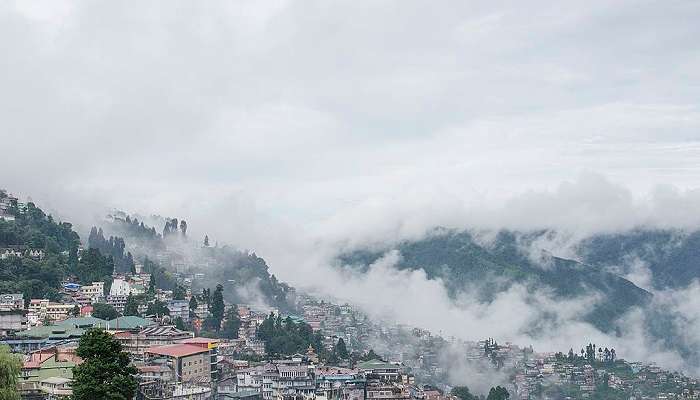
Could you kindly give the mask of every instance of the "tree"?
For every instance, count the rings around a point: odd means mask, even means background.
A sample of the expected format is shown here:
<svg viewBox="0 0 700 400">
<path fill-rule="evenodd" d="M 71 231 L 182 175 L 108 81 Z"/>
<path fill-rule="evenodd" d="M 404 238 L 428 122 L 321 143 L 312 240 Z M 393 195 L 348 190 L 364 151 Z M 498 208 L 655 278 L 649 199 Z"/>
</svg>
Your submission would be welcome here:
<svg viewBox="0 0 700 400">
<path fill-rule="evenodd" d="M 334 353 L 341 359 L 347 359 L 349 355 L 346 346 L 345 341 L 341 338 L 340 337 L 338 341 L 336 344 L 334 349 Z"/>
<path fill-rule="evenodd" d="M 80 310 L 81 312 L 80 306 L 76 304 L 71 311 L 71 315 L 75 317 L 79 317 L 80 315 Z"/>
<path fill-rule="evenodd" d="M 8 346 L 2 345 L 0 348 L 0 400 L 20 400 L 20 395 L 17 390 L 17 379 L 20 375 L 22 366 L 22 362 L 20 357 L 11 353 Z"/>
<path fill-rule="evenodd" d="M 158 300 L 155 300 L 154 302 L 148 305 L 147 312 L 146 310 L 147 315 L 154 315 L 158 317 L 160 317 L 164 315 L 169 315 L 169 310 L 165 303 L 162 302 Z"/>
<path fill-rule="evenodd" d="M 455 396 L 461 400 L 478 400 L 478 397 L 470 393 L 470 389 L 466 386 L 457 386 L 452 389 L 451 393 L 454 397 Z"/>
<path fill-rule="evenodd" d="M 189 308 L 193 313 L 198 307 L 198 303 L 196 299 L 196 296 L 192 295 L 189 302 Z"/>
<path fill-rule="evenodd" d="M 76 354 L 83 359 L 83 363 L 73 368 L 73 400 L 92 400 L 96 399 L 127 400 L 134 398 L 137 387 L 137 381 L 135 377 L 138 371 L 135 367 L 131 366 L 128 354 L 122 350 L 122 345 L 103 329 L 90 329 L 81 337 Z"/>
<path fill-rule="evenodd" d="M 203 243 L 204 245 L 204 247 L 209 247 L 209 240 L 208 235 L 205 235 Z"/>
<path fill-rule="evenodd" d="M 156 291 L 156 285 L 155 276 L 154 274 L 150 274 L 150 278 L 148 292 L 151 295 L 155 295 Z"/>
<path fill-rule="evenodd" d="M 111 320 L 117 318 L 119 315 L 115 308 L 109 304 L 103 303 L 93 303 L 93 308 L 92 317 L 107 320 Z"/>
<path fill-rule="evenodd" d="M 223 286 L 220 284 L 218 284 L 215 291 L 213 296 L 212 303 L 211 313 L 214 321 L 217 323 L 216 328 L 217 333 L 220 329 L 220 324 L 223 319 L 225 306 L 224 307 L 223 294 Z"/>
<path fill-rule="evenodd" d="M 223 325 L 223 329 L 222 336 L 229 339 L 234 339 L 238 338 L 238 332 L 241 325 L 241 322 L 236 305 L 233 305 L 226 313 L 226 318 Z"/>
<path fill-rule="evenodd" d="M 177 329 L 185 331 L 187 328 L 185 324 L 183 319 L 181 317 L 177 317 L 175 320 L 175 326 Z"/>
<path fill-rule="evenodd" d="M 180 223 L 180 230 L 183 237 L 186 236 L 187 228 L 187 224 L 185 220 L 181 220 Z"/>
<path fill-rule="evenodd" d="M 184 300 L 186 296 L 186 288 L 178 284 L 173 291 L 173 299 L 176 300 Z"/>
<path fill-rule="evenodd" d="M 509 399 L 510 395 L 508 391 L 503 387 L 499 386 L 498 386 L 491 388 L 487 397 L 486 400 L 505 400 Z"/>
<path fill-rule="evenodd" d="M 133 295 L 129 294 L 127 298 L 127 299 L 124 310 L 124 315 L 127 316 L 140 316 L 140 315 L 138 311 L 138 303 Z"/>
</svg>

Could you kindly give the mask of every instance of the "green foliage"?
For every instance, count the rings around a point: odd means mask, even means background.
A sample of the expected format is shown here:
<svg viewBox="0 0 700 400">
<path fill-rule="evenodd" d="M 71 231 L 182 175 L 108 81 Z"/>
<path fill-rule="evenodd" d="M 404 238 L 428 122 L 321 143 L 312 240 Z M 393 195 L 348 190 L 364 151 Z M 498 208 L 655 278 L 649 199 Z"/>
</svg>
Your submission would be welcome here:
<svg viewBox="0 0 700 400">
<path fill-rule="evenodd" d="M 76 354 L 83 359 L 83 363 L 75 367 L 73 371 L 73 400 L 89 400 L 100 399 L 129 400 L 134 397 L 138 385 L 135 377 L 137 370 L 130 363 L 128 354 L 122 351 L 122 345 L 102 329 L 91 329 L 82 336 Z"/>
<path fill-rule="evenodd" d="M 478 397 L 470 393 L 470 389 L 466 386 L 457 386 L 452 389 L 451 393 L 454 397 L 455 396 L 461 400 L 478 400 Z"/>
<path fill-rule="evenodd" d="M 93 308 L 92 317 L 107 320 L 111 320 L 117 318 L 119 314 L 114 307 L 108 304 L 104 303 L 93 303 Z"/>
<path fill-rule="evenodd" d="M 339 358 L 344 360 L 348 359 L 349 355 L 345 342 L 342 338 L 339 338 L 338 342 L 335 344 L 333 353 Z"/>
<path fill-rule="evenodd" d="M 111 283 L 114 270 L 114 264 L 111 257 L 103 257 L 99 249 L 91 248 L 84 252 L 79 262 L 76 267 L 76 274 L 79 278 L 81 284 L 89 284 L 94 281 L 102 281 Z"/>
<path fill-rule="evenodd" d="M 88 245 L 90 249 L 94 248 L 99 249 L 101 253 L 112 258 L 116 271 L 120 273 L 134 273 L 135 264 L 131 253 L 125 251 L 126 245 L 123 238 L 111 236 L 109 239 L 105 239 L 101 228 L 92 227 L 88 240 Z"/>
<path fill-rule="evenodd" d="M 195 311 L 196 310 L 198 306 L 198 302 L 197 301 L 196 296 L 192 295 L 189 301 L 189 308 L 191 311 Z"/>
<path fill-rule="evenodd" d="M 628 281 L 603 269 L 573 261 L 543 254 L 541 262 L 535 260 L 523 249 L 547 233 L 538 232 L 525 234 L 500 230 L 489 246 L 484 246 L 471 233 L 439 229 L 421 240 L 402 243 L 386 250 L 399 250 L 401 258 L 397 265 L 398 269 L 423 270 L 429 279 L 441 279 L 451 297 L 457 298 L 465 287 L 476 287 L 479 301 L 490 302 L 499 294 L 516 284 L 521 284 L 534 288 L 546 288 L 556 297 L 565 298 L 591 294 L 591 290 L 599 291 L 606 301 L 598 302 L 588 310 L 584 316 L 587 321 L 607 332 L 613 331 L 620 316 L 633 307 L 647 305 L 652 295 Z M 384 255 L 385 251 L 357 251 L 340 256 L 340 261 L 345 265 L 363 270 Z"/>
<path fill-rule="evenodd" d="M 156 299 L 154 302 L 149 304 L 146 313 L 148 315 L 154 315 L 160 317 L 165 315 L 169 315 L 170 312 L 165 303 L 160 301 Z"/>
<path fill-rule="evenodd" d="M 230 339 L 234 339 L 238 338 L 238 331 L 241 325 L 241 322 L 236 305 L 233 305 L 226 313 L 226 317 L 223 325 L 223 329 L 221 335 L 222 337 Z"/>
<path fill-rule="evenodd" d="M 139 312 L 138 311 L 138 303 L 135 297 L 130 294 L 127 298 L 127 299 L 124 310 L 124 315 L 127 316 L 140 316 Z"/>
<path fill-rule="evenodd" d="M 223 299 L 223 286 L 219 284 L 216 287 L 213 297 L 211 311 L 212 317 L 216 324 L 216 330 L 218 331 L 222 322 L 224 313 L 225 307 Z"/>
<path fill-rule="evenodd" d="M 321 334 L 314 334 L 312 329 L 307 323 L 296 323 L 289 317 L 283 321 L 279 315 L 271 313 L 263 322 L 258 329 L 257 333 L 257 337 L 264 341 L 266 351 L 269 355 L 276 356 L 291 355 L 297 353 L 305 353 L 310 344 L 319 355 L 324 350 L 321 341 Z"/>
<path fill-rule="evenodd" d="M 46 214 L 32 203 L 27 203 L 26 212 L 21 213 L 16 209 L 16 219 L 12 221 L 0 220 L 0 248 L 11 247 L 24 254 L 19 257 L 11 257 L 0 261 L 0 292 L 4 293 L 13 292 L 22 292 L 27 299 L 34 298 L 47 298 L 51 300 L 58 300 L 62 280 L 72 275 L 76 275 L 80 280 L 82 271 L 77 270 L 77 249 L 80 243 L 78 235 L 72 229 L 72 224 L 65 222 L 55 222 L 51 216 Z M 26 252 L 30 250 L 44 250 L 44 258 L 32 258 Z"/>
<path fill-rule="evenodd" d="M 9 347 L 2 345 L 0 348 L 0 400 L 20 400 L 20 395 L 17 390 L 17 383 L 22 367 L 22 360 L 20 356 L 11 353 Z"/>
<path fill-rule="evenodd" d="M 178 284 L 177 283 L 175 287 L 173 290 L 173 299 L 176 300 L 185 300 L 186 296 L 186 288 Z"/>
<path fill-rule="evenodd" d="M 186 325 L 184 321 L 181 317 L 177 317 L 175 320 L 175 327 L 180 330 L 188 330 L 188 328 Z"/>
<path fill-rule="evenodd" d="M 495 388 L 491 388 L 487 397 L 486 400 L 506 400 L 510 398 L 510 394 L 509 393 L 505 388 L 500 386 L 496 386 Z"/>
</svg>

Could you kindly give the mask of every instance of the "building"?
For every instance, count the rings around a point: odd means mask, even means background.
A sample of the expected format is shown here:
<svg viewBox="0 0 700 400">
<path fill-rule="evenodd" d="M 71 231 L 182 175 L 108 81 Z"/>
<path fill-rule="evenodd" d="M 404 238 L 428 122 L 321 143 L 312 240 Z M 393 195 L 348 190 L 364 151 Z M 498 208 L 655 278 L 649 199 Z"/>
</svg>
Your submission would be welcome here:
<svg viewBox="0 0 700 400">
<path fill-rule="evenodd" d="M 210 361 L 210 365 L 211 377 L 212 381 L 217 381 L 219 376 L 218 372 L 218 348 L 220 341 L 217 339 L 198 337 L 194 337 L 182 340 L 181 339 L 180 343 L 198 346 L 209 351 Z"/>
<path fill-rule="evenodd" d="M 7 336 L 22 331 L 26 330 L 28 325 L 27 312 L 22 309 L 13 309 L 11 310 L 0 310 L 0 336 Z"/>
<path fill-rule="evenodd" d="M 22 293 L 16 293 L 14 294 L 0 294 L 0 311 L 8 311 L 18 309 L 25 309 L 24 302 L 24 297 Z"/>
<path fill-rule="evenodd" d="M 179 341 L 193 337 L 193 332 L 181 331 L 172 326 L 151 326 L 140 330 L 138 332 L 126 331 L 117 332 L 113 335 L 123 346 L 124 351 L 136 356 L 143 356 L 145 350 L 151 347 L 173 344 Z"/>
<path fill-rule="evenodd" d="M 55 377 L 45 379 L 40 382 L 40 387 L 43 392 L 48 394 L 50 399 L 68 399 L 72 394 L 71 384 L 72 380 L 65 378 Z"/>
<path fill-rule="evenodd" d="M 95 303 L 100 301 L 103 296 L 104 298 L 104 282 L 93 282 L 89 285 L 81 286 L 80 291 L 81 295 L 89 299 L 91 303 Z"/>
<path fill-rule="evenodd" d="M 23 382 L 39 382 L 49 378 L 57 378 L 72 379 L 73 376 L 72 371 L 75 366 L 80 364 L 83 361 L 75 355 L 75 347 L 59 347 L 55 346 L 32 352 L 24 359 L 20 380 Z"/>
<path fill-rule="evenodd" d="M 189 302 L 185 300 L 171 300 L 166 304 L 169 311 L 172 320 L 176 320 L 178 317 L 182 319 L 186 324 L 190 321 L 189 314 L 190 310 L 189 309 Z"/>
<path fill-rule="evenodd" d="M 31 299 L 29 304 L 28 320 L 30 325 L 36 325 L 40 322 L 46 319 L 53 321 L 61 321 L 67 319 L 70 312 L 74 309 L 75 305 L 71 304 L 57 303 L 51 302 L 47 299 Z"/>
<path fill-rule="evenodd" d="M 107 296 L 107 304 L 108 304 L 115 308 L 119 313 L 123 313 L 127 301 L 128 295 L 115 295 L 111 294 Z"/>
<path fill-rule="evenodd" d="M 128 296 L 131 292 L 131 288 L 129 282 L 121 278 L 115 278 L 111 284 L 109 296 Z"/>
<path fill-rule="evenodd" d="M 173 344 L 169 345 L 152 347 L 145 350 L 144 354 L 148 365 L 167 365 L 173 372 L 175 382 L 206 382 L 211 381 L 211 362 L 209 349 L 201 346 L 190 344 Z"/>
</svg>

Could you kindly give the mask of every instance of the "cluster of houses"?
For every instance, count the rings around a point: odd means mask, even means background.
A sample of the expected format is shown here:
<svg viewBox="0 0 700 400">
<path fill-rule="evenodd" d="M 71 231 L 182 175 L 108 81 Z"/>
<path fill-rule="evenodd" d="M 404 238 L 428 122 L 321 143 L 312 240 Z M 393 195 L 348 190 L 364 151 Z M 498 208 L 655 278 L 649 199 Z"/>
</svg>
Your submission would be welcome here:
<svg viewBox="0 0 700 400">
<path fill-rule="evenodd" d="M 246 305 L 237 306 L 241 322 L 238 339 L 216 339 L 196 337 L 194 332 L 177 329 L 166 320 L 155 320 L 133 316 L 123 316 L 108 321 L 88 316 L 68 317 L 64 312 L 50 314 L 50 303 L 42 308 L 37 306 L 31 312 L 51 315 L 51 324 L 43 324 L 41 317 L 36 325 L 28 324 L 18 329 L 6 331 L 0 339 L 0 344 L 9 345 L 14 352 L 25 354 L 19 388 L 24 399 L 54 399 L 67 398 L 71 395 L 72 369 L 83 361 L 75 354 L 81 336 L 89 329 L 97 327 L 111 333 L 129 355 L 138 371 L 139 398 L 152 400 L 169 399 L 222 399 L 281 400 L 380 400 L 437 399 L 442 394 L 417 386 L 413 375 L 406 372 L 401 364 L 372 360 L 359 363 L 352 367 L 323 365 L 311 346 L 304 354 L 297 354 L 284 359 L 256 362 L 239 359 L 237 355 L 244 353 L 265 356 L 265 344 L 255 337 L 256 329 L 270 310 L 256 310 Z M 2 310 L 28 312 L 22 295 L 8 294 L 0 295 Z M 83 291 L 83 285 L 74 292 L 77 297 L 88 297 L 93 288 Z M 89 286 L 99 287 L 96 282 Z"/>
</svg>

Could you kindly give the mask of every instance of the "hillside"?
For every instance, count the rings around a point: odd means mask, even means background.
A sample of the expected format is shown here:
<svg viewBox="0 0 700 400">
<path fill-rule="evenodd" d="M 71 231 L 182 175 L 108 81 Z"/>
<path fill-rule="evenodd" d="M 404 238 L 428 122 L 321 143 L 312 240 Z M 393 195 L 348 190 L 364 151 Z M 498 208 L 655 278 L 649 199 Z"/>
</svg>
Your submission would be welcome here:
<svg viewBox="0 0 700 400">
<path fill-rule="evenodd" d="M 284 311 L 290 311 L 294 304 L 294 289 L 285 283 L 281 282 L 270 272 L 266 261 L 253 252 L 241 251 L 227 245 L 222 246 L 206 244 L 189 236 L 187 232 L 187 223 L 183 220 L 158 217 L 164 221 L 164 227 L 158 230 L 133 217 L 122 211 L 116 211 L 111 214 L 101 228 L 94 228 L 95 243 L 100 243 L 108 249 L 115 248 L 116 260 L 123 258 L 126 266 L 130 259 L 142 260 L 148 258 L 148 272 L 154 273 L 159 287 L 172 287 L 176 275 L 192 279 L 192 291 L 197 292 L 205 288 L 212 288 L 219 284 L 224 285 L 224 295 L 227 301 L 234 303 L 248 303 L 277 308 Z M 104 231 L 116 236 L 104 239 Z"/>
<path fill-rule="evenodd" d="M 651 274 L 652 284 L 656 289 L 684 287 L 694 279 L 700 279 L 700 231 L 693 231 L 650 229 L 641 228 L 621 233 L 595 235 L 581 242 L 578 247 L 578 254 L 583 262 L 604 268 L 617 269 L 624 273 L 629 272 L 631 265 L 640 264 L 648 268 Z"/>
<path fill-rule="evenodd" d="M 63 281 L 70 278 L 83 283 L 88 283 L 94 280 L 104 280 L 109 285 L 114 267 L 112 257 L 105 257 L 96 249 L 84 252 L 78 257 L 80 239 L 70 223 L 55 221 L 51 215 L 47 215 L 32 202 L 19 204 L 11 210 L 12 218 L 0 218 L 0 293 L 23 293 L 25 298 L 47 298 L 55 301 L 61 297 L 59 292 Z"/>
<path fill-rule="evenodd" d="M 423 269 L 430 279 L 441 278 L 451 296 L 455 297 L 467 287 L 476 289 L 481 301 L 490 301 L 497 293 L 505 290 L 515 283 L 525 284 L 532 289 L 545 289 L 551 291 L 556 297 L 569 298 L 583 295 L 598 294 L 604 298 L 582 318 L 605 331 L 615 330 L 614 321 L 632 306 L 644 306 L 652 297 L 649 293 L 630 282 L 601 268 L 541 253 L 534 257 L 522 245 L 529 237 L 503 230 L 487 243 L 482 243 L 472 233 L 443 230 L 436 230 L 422 240 L 402 242 L 396 246 L 378 251 L 360 250 L 341 255 L 339 259 L 343 264 L 365 269 L 389 250 L 398 250 L 401 256 L 396 268 L 414 270 Z"/>
</svg>

